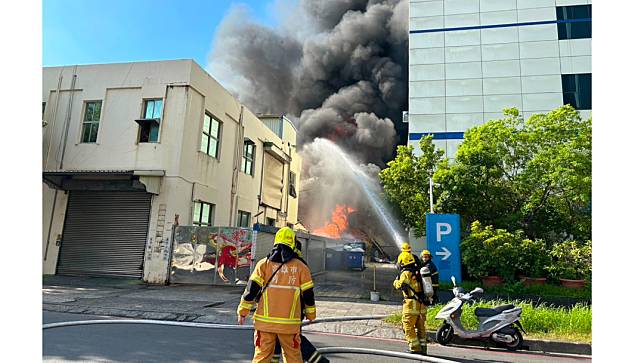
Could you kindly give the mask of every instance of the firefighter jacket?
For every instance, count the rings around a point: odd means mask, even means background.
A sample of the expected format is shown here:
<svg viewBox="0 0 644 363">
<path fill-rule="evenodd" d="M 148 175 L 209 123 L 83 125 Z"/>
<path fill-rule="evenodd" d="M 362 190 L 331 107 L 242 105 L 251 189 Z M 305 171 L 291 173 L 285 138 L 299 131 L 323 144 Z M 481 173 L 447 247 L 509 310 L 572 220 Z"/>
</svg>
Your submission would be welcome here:
<svg viewBox="0 0 644 363">
<path fill-rule="evenodd" d="M 419 301 L 415 296 L 421 297 L 423 294 L 422 282 L 418 279 L 416 274 L 412 271 L 405 269 L 401 273 L 393 283 L 394 288 L 402 290 L 404 299 L 403 306 L 403 315 L 408 314 L 413 315 L 426 314 L 426 306 Z M 409 290 L 413 288 L 414 294 Z"/>
<path fill-rule="evenodd" d="M 256 330 L 284 334 L 294 334 L 300 332 L 303 311 L 307 319 L 312 320 L 316 318 L 316 311 L 313 290 L 313 282 L 309 268 L 300 260 L 296 258 L 289 259 L 283 265 L 281 259 L 271 260 L 264 258 L 258 262 L 250 278 L 249 283 L 238 307 L 238 315 L 247 316 L 257 300 L 257 308 L 254 314 L 254 325 Z M 275 270 L 276 272 L 272 280 L 268 281 Z M 267 282 L 267 287 L 263 289 Z"/>
</svg>

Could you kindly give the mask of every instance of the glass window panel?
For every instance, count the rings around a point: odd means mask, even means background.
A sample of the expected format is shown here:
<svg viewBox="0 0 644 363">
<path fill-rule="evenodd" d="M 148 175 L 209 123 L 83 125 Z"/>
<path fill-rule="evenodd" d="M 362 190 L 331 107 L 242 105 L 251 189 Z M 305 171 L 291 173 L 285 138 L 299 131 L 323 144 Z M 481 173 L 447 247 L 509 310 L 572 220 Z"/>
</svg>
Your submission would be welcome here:
<svg viewBox="0 0 644 363">
<path fill-rule="evenodd" d="M 193 206 L 193 224 L 198 224 L 200 220 L 201 208 L 201 203 L 197 202 L 195 202 Z"/>
<path fill-rule="evenodd" d="M 206 114 L 204 117 L 203 128 L 203 132 L 208 133 L 210 133 L 210 125 L 211 121 L 210 117 Z"/>
<path fill-rule="evenodd" d="M 93 120 L 95 121 L 99 121 L 100 119 L 101 107 L 102 103 L 100 102 L 96 102 L 95 105 L 93 115 Z"/>
<path fill-rule="evenodd" d="M 204 133 L 202 133 L 200 151 L 206 153 L 208 152 L 208 135 Z"/>
<path fill-rule="evenodd" d="M 91 103 L 86 103 L 85 115 L 84 116 L 84 121 L 88 121 L 91 120 L 91 116 L 93 113 L 93 104 Z"/>
<path fill-rule="evenodd" d="M 88 123 L 84 123 L 83 125 L 82 138 L 82 142 L 89 142 L 90 132 L 90 124 Z"/>
<path fill-rule="evenodd" d="M 97 138 L 98 127 L 98 123 L 94 123 L 90 124 L 90 131 L 89 142 L 96 142 Z"/>
<path fill-rule="evenodd" d="M 204 224 L 208 225 L 210 221 L 210 210 L 211 206 L 208 204 L 204 203 L 203 206 L 201 218 L 201 223 Z"/>
<path fill-rule="evenodd" d="M 161 118 L 163 109 L 163 104 L 162 100 L 155 100 L 154 103 L 154 116 L 152 117 L 159 119 Z"/>
<path fill-rule="evenodd" d="M 144 118 L 151 119 L 149 118 L 154 118 L 154 102 L 152 101 L 146 101 L 146 109 Z"/>
<path fill-rule="evenodd" d="M 209 155 L 215 157 L 217 156 L 217 152 L 218 142 L 215 138 L 210 137 L 210 142 L 208 152 Z"/>
<path fill-rule="evenodd" d="M 219 138 L 219 134 L 220 122 L 213 120 L 210 133 L 213 137 Z"/>
<path fill-rule="evenodd" d="M 152 126 L 151 124 L 150 131 L 149 142 L 158 142 L 158 139 L 159 127 L 157 124 L 153 124 Z"/>
</svg>

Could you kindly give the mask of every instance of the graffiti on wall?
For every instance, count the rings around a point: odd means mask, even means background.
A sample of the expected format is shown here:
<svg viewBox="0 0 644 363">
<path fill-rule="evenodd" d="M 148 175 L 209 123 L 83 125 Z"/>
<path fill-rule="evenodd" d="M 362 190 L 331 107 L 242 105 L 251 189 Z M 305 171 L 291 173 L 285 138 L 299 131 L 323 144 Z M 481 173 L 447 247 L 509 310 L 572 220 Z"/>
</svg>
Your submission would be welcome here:
<svg viewBox="0 0 644 363">
<path fill-rule="evenodd" d="M 170 283 L 220 284 L 246 284 L 251 271 L 252 259 L 253 231 L 246 228 L 224 227 L 180 226 L 176 226 L 174 236 L 174 248 L 172 254 Z"/>
</svg>

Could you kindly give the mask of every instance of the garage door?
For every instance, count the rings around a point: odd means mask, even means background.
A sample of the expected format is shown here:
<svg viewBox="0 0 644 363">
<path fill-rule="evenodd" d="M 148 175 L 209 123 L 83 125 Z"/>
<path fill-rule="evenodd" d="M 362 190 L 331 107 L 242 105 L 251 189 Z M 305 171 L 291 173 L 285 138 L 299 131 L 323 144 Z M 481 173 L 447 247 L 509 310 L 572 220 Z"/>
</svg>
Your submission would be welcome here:
<svg viewBox="0 0 644 363">
<path fill-rule="evenodd" d="M 137 191 L 71 191 L 69 196 L 63 232 L 60 255 L 58 261 L 57 273 L 64 275 L 142 277 L 144 254 L 149 222 L 151 202 L 151 194 Z"/>
</svg>

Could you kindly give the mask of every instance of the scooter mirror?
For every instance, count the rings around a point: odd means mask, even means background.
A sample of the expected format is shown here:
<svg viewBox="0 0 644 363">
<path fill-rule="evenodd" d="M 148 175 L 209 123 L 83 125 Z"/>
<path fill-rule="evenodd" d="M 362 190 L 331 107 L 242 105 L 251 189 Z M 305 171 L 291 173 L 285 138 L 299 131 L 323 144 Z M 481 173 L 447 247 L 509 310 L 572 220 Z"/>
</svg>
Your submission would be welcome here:
<svg viewBox="0 0 644 363">
<path fill-rule="evenodd" d="M 456 286 L 456 280 L 454 276 L 451 276 L 451 280 L 454 286 Z"/>
</svg>

